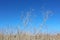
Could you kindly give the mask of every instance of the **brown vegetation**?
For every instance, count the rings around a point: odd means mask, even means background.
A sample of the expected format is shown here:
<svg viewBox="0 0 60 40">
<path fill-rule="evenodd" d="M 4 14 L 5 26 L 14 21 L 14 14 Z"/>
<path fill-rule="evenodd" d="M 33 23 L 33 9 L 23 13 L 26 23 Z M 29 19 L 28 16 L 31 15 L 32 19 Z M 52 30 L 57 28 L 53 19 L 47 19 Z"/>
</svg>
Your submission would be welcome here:
<svg viewBox="0 0 60 40">
<path fill-rule="evenodd" d="M 52 35 L 40 34 L 31 35 L 26 33 L 22 33 L 24 34 L 21 34 L 17 35 L 19 34 L 13 35 L 6 35 L 0 34 L 0 40 L 60 40 L 60 34 L 54 35 Z"/>
<path fill-rule="evenodd" d="M 0 33 L 0 40 L 60 40 L 60 34 L 57 34 L 57 35 L 50 35 L 50 34 L 48 34 L 48 31 L 47 34 L 41 34 L 41 29 L 42 29 L 43 25 L 46 25 L 46 21 L 47 21 L 50 11 L 47 11 L 44 17 L 44 16 L 42 24 L 40 24 L 40 29 L 39 30 L 40 32 L 39 33 L 36 33 L 37 31 L 36 31 L 36 28 L 34 27 L 34 35 L 30 33 L 27 33 L 27 32 L 20 32 L 20 30 L 18 29 L 18 32 L 14 35 L 13 34 L 3 34 L 3 33 Z M 29 14 L 30 12 L 28 12 L 26 17 L 25 20 L 23 20 L 23 25 L 24 25 L 24 31 L 30 21 L 31 22 L 31 19 L 29 18 L 30 17 L 30 14 Z M 46 27 L 47 31 L 49 30 Z M 31 27 L 31 26 L 30 26 Z M 36 34 L 35 33 L 36 33 Z"/>
</svg>

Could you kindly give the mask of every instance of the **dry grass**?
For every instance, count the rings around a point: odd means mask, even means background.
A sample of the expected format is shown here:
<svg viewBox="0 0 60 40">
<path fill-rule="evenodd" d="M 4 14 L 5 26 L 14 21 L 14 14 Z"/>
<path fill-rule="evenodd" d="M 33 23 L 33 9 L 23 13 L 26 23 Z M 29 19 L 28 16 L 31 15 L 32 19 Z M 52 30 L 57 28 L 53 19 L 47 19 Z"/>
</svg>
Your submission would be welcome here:
<svg viewBox="0 0 60 40">
<path fill-rule="evenodd" d="M 32 35 L 25 33 L 21 34 L 17 35 L 19 34 L 13 35 L 6 35 L 0 34 L 0 40 L 60 40 L 60 34 L 55 35 L 51 35 L 41 34 Z"/>
<path fill-rule="evenodd" d="M 54 35 L 47 34 L 43 34 L 39 33 L 35 34 L 36 33 L 36 29 L 34 27 L 34 35 L 30 34 L 32 33 L 21 32 L 20 33 L 19 28 L 17 34 L 13 35 L 14 34 L 6 34 L 6 35 L 2 33 L 0 33 L 0 40 L 60 40 L 60 34 Z M 26 17 L 24 21 L 24 18 L 23 21 L 24 29 L 26 29 L 29 22 L 32 23 L 31 21 L 29 12 L 28 12 Z M 39 32 L 41 30 L 44 25 L 46 25 L 46 22 L 48 18 L 50 11 L 48 11 L 45 15 L 43 19 L 42 24 L 38 27 L 40 27 Z M 47 28 L 46 27 L 46 29 L 47 29 Z"/>
</svg>

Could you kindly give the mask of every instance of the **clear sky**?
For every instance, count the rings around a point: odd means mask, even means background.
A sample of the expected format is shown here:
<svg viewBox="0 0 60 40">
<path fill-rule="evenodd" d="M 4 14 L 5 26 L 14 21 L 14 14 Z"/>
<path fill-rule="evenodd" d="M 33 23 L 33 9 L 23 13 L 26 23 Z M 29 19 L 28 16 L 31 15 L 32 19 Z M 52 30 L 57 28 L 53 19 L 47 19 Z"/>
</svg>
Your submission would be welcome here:
<svg viewBox="0 0 60 40">
<path fill-rule="evenodd" d="M 31 17 L 30 17 L 32 20 L 32 27 L 33 25 L 35 28 L 35 25 L 38 30 L 39 26 L 38 28 L 39 24 L 41 24 L 43 19 L 43 15 L 42 14 L 50 10 L 51 12 L 52 10 L 52 16 L 50 16 L 46 23 L 47 26 L 48 24 L 48 31 L 51 32 L 60 32 L 60 1 L 58 0 L 0 0 L 0 29 L 3 28 L 7 28 L 8 24 L 10 24 L 12 28 L 15 28 L 16 30 L 16 26 L 19 25 L 20 25 L 20 26 L 22 30 L 23 22 L 22 21 L 24 21 L 26 16 L 26 13 L 29 12 L 29 14 L 31 10 Z M 24 16 L 23 18 L 22 16 L 23 20 L 21 20 L 21 16 L 23 15 Z M 34 14 L 36 17 L 35 19 L 33 16 Z M 28 26 L 31 26 L 29 23 L 28 22 Z M 42 28 L 45 29 L 45 27 Z"/>
</svg>

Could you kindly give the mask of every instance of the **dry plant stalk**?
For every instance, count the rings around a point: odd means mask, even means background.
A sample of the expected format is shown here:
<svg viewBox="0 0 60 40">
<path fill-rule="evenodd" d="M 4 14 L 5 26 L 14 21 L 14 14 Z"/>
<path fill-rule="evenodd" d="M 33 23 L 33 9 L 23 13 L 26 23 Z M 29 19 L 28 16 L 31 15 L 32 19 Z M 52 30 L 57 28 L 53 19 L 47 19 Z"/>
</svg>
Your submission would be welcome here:
<svg viewBox="0 0 60 40">
<path fill-rule="evenodd" d="M 24 32 L 20 33 L 19 27 L 18 30 L 17 34 L 13 35 L 11 32 L 9 35 L 5 35 L 4 32 L 2 30 L 3 33 L 0 33 L 0 40 L 60 40 L 60 34 L 54 35 L 47 34 L 49 35 L 45 34 L 40 34 L 38 33 L 34 35 L 32 35 L 28 33 Z M 42 24 L 40 26 L 42 31 L 43 24 L 44 25 L 46 25 L 46 22 L 48 18 L 48 15 L 49 13 L 45 15 L 44 19 Z M 24 20 L 24 24 L 22 25 L 27 25 L 29 21 L 29 15 L 31 14 L 27 14 L 26 20 Z M 34 28 L 35 33 L 34 31 L 35 34 L 36 32 L 36 28 Z"/>
</svg>

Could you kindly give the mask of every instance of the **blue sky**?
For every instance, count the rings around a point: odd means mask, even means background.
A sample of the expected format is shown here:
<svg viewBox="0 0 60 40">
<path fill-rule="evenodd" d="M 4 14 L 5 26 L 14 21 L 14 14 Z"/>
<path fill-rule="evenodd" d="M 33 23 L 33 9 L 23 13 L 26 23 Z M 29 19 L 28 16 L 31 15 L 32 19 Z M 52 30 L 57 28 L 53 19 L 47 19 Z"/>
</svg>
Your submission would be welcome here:
<svg viewBox="0 0 60 40">
<path fill-rule="evenodd" d="M 40 23 L 41 25 L 43 18 L 43 11 L 45 15 L 45 12 L 50 11 L 48 10 L 52 11 L 52 16 L 50 16 L 46 23 L 47 26 L 48 24 L 48 31 L 52 33 L 53 32 L 60 32 L 60 1 L 58 0 L 0 0 L 0 29 L 3 28 L 7 28 L 7 27 L 10 23 L 11 27 L 11 28 L 15 28 L 15 30 L 17 25 L 18 25 L 22 26 L 20 27 L 22 30 L 23 26 L 23 22 L 24 19 L 25 20 L 26 14 L 28 11 L 30 13 L 31 10 L 31 17 L 30 18 L 32 19 L 32 26 L 35 27 L 36 25 L 37 31 L 39 27 L 38 27 Z M 23 20 L 22 20 L 21 19 L 21 15 L 25 16 L 23 18 Z M 28 23 L 28 26 L 30 26 L 31 24 Z M 34 16 L 35 14 L 36 18 L 34 18 L 33 14 Z M 43 31 L 45 28 L 46 27 L 43 27 Z M 26 28 L 28 29 L 29 27 Z"/>
</svg>

